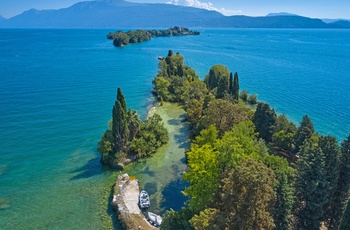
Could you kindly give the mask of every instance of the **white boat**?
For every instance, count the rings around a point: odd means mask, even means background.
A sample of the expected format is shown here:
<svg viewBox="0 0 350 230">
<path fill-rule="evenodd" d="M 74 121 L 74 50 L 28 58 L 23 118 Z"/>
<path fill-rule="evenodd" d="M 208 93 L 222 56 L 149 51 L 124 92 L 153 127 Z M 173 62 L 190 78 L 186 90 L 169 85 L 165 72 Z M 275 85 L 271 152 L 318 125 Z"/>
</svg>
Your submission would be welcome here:
<svg viewBox="0 0 350 230">
<path fill-rule="evenodd" d="M 150 207 L 150 201 L 148 193 L 146 191 L 142 190 L 140 193 L 139 198 L 139 202 L 140 208 L 146 208 Z"/>
<path fill-rule="evenodd" d="M 151 212 L 148 212 L 148 221 L 152 224 L 157 227 L 161 227 L 160 226 L 162 222 L 162 217 Z"/>
</svg>

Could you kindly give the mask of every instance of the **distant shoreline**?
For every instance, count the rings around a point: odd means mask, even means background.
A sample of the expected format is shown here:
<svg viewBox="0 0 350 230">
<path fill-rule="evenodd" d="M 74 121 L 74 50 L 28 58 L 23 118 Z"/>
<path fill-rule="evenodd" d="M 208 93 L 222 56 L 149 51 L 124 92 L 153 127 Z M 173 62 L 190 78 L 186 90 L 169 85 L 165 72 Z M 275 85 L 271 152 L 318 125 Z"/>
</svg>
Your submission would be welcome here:
<svg viewBox="0 0 350 230">
<path fill-rule="evenodd" d="M 107 36 L 107 38 L 113 40 L 113 42 L 114 46 L 118 47 L 122 47 L 128 45 L 128 44 L 139 43 L 151 40 L 153 36 L 154 37 L 184 36 L 193 35 L 200 35 L 200 32 L 196 31 L 192 31 L 187 28 L 176 26 L 175 27 L 164 30 L 144 30 L 138 29 L 134 31 L 130 30 L 126 32 L 119 30 L 113 33 L 111 31 Z"/>
</svg>

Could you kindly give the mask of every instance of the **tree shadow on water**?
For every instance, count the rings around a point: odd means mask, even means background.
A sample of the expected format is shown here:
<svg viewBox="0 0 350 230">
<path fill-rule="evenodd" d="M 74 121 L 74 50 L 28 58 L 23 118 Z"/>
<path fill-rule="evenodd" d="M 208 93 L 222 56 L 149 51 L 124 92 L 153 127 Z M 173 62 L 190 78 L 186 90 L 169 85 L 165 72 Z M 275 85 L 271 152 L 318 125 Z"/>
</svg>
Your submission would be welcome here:
<svg viewBox="0 0 350 230">
<path fill-rule="evenodd" d="M 156 193 L 157 191 L 157 187 L 156 183 L 146 183 L 144 186 L 143 190 L 147 191 L 147 192 L 151 197 L 151 195 Z"/>
<path fill-rule="evenodd" d="M 87 178 L 94 177 L 94 176 L 102 174 L 104 172 L 104 168 L 105 168 L 100 162 L 100 157 L 97 157 L 90 160 L 83 166 L 75 170 L 71 171 L 72 175 L 73 174 L 79 173 L 78 174 L 74 176 L 69 180 L 74 180 Z"/>
<path fill-rule="evenodd" d="M 113 226 L 113 229 L 116 230 L 122 230 L 122 229 L 119 223 L 117 218 L 117 214 L 113 211 L 112 205 L 113 195 L 113 188 L 112 190 L 111 188 L 110 193 L 108 200 L 108 206 L 106 211 L 107 215 L 111 218 Z"/>
<path fill-rule="evenodd" d="M 171 119 L 166 122 L 170 125 L 176 126 L 181 124 L 181 120 L 174 118 L 176 119 Z"/>
<path fill-rule="evenodd" d="M 148 176 L 153 177 L 155 176 L 155 172 L 149 169 L 148 165 L 143 171 L 143 174 L 147 174 Z"/>
<path fill-rule="evenodd" d="M 161 209 L 165 211 L 170 209 L 171 208 L 177 211 L 179 210 L 186 205 L 183 204 L 189 199 L 187 197 L 182 194 L 182 192 L 189 184 L 190 183 L 183 181 L 180 177 L 176 180 L 172 181 L 166 186 L 162 192 L 162 195 L 163 199 L 160 204 Z"/>
</svg>

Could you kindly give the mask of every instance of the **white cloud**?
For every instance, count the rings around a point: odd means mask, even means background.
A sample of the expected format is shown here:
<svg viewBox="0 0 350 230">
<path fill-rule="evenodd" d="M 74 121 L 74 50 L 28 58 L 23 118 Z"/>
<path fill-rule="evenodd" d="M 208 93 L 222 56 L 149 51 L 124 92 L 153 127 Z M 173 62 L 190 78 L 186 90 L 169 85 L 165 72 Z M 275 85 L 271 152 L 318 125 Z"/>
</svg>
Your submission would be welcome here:
<svg viewBox="0 0 350 230">
<path fill-rule="evenodd" d="M 231 15 L 242 14 L 242 11 L 240 10 L 236 11 L 230 10 L 228 10 L 224 8 L 217 8 L 210 2 L 204 3 L 206 2 L 201 2 L 197 0 L 172 0 L 166 3 L 170 4 L 184 6 L 188 6 L 193 7 L 200 8 L 204 9 L 217 11 L 227 16 Z"/>
</svg>

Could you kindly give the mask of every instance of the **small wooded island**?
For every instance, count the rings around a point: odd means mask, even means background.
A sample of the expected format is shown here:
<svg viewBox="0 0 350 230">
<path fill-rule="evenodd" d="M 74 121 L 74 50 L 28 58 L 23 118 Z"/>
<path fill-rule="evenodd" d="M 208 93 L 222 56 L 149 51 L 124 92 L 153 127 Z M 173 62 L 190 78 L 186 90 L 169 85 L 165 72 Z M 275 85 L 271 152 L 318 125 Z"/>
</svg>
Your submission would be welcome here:
<svg viewBox="0 0 350 230">
<path fill-rule="evenodd" d="M 350 196 L 350 135 L 340 145 L 335 137 L 322 135 L 316 132 L 309 116 L 305 115 L 298 126 L 288 120 L 285 115 L 279 115 L 266 103 L 258 102 L 256 108 L 252 109 L 247 103 L 249 97 L 247 91 L 240 91 L 238 73 L 233 74 L 224 65 L 213 65 L 202 81 L 192 68 L 185 65 L 183 55 L 169 51 L 168 55 L 159 61 L 159 71 L 153 82 L 155 87 L 153 91 L 160 101 L 180 103 L 186 112 L 186 119 L 191 129 L 191 147 L 186 153 L 188 171 L 183 173 L 183 180 L 189 183 L 183 192 L 189 199 L 181 210 L 175 211 L 171 209 L 164 214 L 160 228 L 168 230 L 188 229 L 201 230 L 224 229 L 320 229 L 321 225 L 329 229 L 350 230 L 350 205 L 348 201 Z M 135 112 L 131 110 L 127 111 L 125 100 L 119 89 L 117 99 L 113 111 L 113 120 L 111 124 L 111 130 L 107 130 L 99 144 L 102 162 L 112 163 L 127 152 L 142 156 L 155 152 L 155 143 L 164 144 L 168 138 L 159 116 L 148 118 L 144 124 L 135 126 L 132 117 L 137 117 Z M 252 102 L 257 102 L 254 95 Z"/>
<path fill-rule="evenodd" d="M 124 32 L 120 30 L 113 33 L 111 31 L 107 36 L 108 39 L 112 39 L 115 46 L 120 47 L 127 45 L 131 43 L 138 43 L 146 41 L 151 40 L 152 37 L 160 37 L 177 36 L 196 35 L 200 35 L 200 32 L 196 31 L 192 31 L 187 28 L 179 27 L 180 26 L 175 26 L 175 27 L 164 30 L 139 30 L 131 31 Z"/>
</svg>

